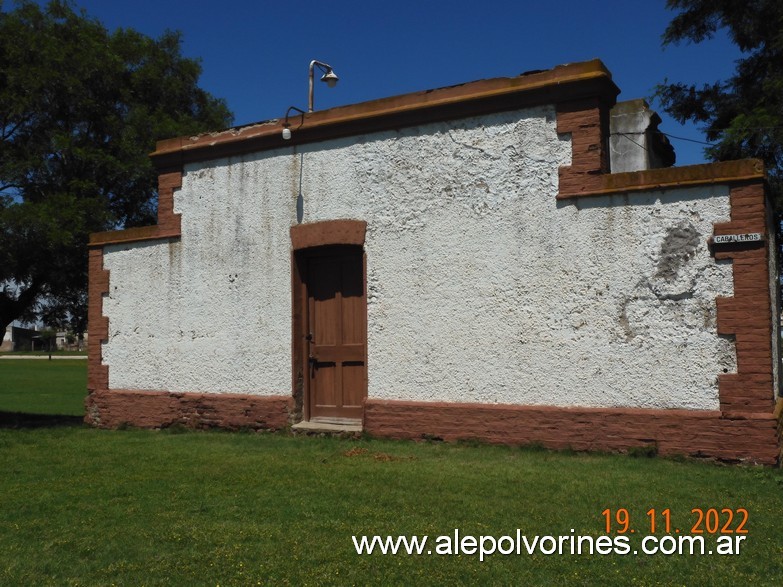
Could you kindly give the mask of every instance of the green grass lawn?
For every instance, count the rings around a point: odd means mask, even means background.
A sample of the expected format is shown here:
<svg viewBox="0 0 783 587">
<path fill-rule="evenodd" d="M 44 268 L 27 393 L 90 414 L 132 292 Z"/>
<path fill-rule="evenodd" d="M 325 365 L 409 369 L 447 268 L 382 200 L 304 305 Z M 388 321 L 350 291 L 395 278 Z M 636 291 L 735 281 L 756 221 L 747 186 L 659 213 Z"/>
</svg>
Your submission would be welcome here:
<svg viewBox="0 0 783 587">
<path fill-rule="evenodd" d="M 156 431 L 106 431 L 76 427 L 0 431 L 0 585 L 307 585 L 340 584 L 420 585 L 489 584 L 530 585 L 779 585 L 783 572 L 783 473 L 775 470 L 619 456 L 570 454 L 496 447 L 287 436 L 280 434 Z M 462 535 L 514 535 L 518 528 L 524 535 L 599 535 L 605 533 L 603 510 L 626 508 L 631 515 L 631 544 L 648 531 L 648 509 L 670 510 L 672 525 L 688 533 L 695 520 L 691 508 L 747 508 L 747 535 L 739 556 L 616 555 L 491 555 L 482 563 L 477 555 L 356 555 L 351 535 L 452 535 L 456 527 Z"/>
<path fill-rule="evenodd" d="M 3 359 L 0 362 L 0 411 L 78 416 L 84 414 L 84 400 L 86 393 L 87 361 L 83 359 L 40 360 Z"/>
<path fill-rule="evenodd" d="M 0 585 L 279 585 L 365 584 L 402 585 L 498 584 L 535 585 L 779 585 L 783 572 L 783 543 L 779 526 L 783 515 L 783 472 L 774 470 L 618 456 L 570 454 L 496 447 L 287 436 L 278 434 L 165 431 L 106 431 L 73 426 L 0 429 Z M 744 508 L 750 513 L 740 555 L 594 555 L 494 554 L 482 562 L 477 554 L 427 555 L 356 555 L 352 535 L 428 535 L 433 553 L 439 536 L 500 536 L 573 535 L 598 536 L 605 533 L 605 509 L 630 511 L 629 543 L 635 550 L 649 530 L 648 510 L 670 510 L 672 526 L 687 535 L 696 520 L 692 508 Z M 49 361 L 4 359 L 0 361 L 0 411 L 81 416 L 86 385 L 86 360 Z M 715 535 L 705 535 L 706 545 L 714 547 Z"/>
<path fill-rule="evenodd" d="M 6 351 L 0 352 L 0 356 L 49 356 L 49 351 Z M 57 350 L 52 352 L 52 356 L 87 356 L 87 351 L 73 351 Z"/>
</svg>

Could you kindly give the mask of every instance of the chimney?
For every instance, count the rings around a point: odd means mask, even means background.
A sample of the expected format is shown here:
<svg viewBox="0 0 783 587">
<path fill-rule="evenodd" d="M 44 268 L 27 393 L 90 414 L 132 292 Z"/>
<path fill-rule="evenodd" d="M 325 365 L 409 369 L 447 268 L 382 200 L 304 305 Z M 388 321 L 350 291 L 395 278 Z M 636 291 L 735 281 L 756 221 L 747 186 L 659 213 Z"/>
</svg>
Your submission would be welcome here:
<svg viewBox="0 0 783 587">
<path fill-rule="evenodd" d="M 658 129 L 661 119 L 656 112 L 652 111 L 644 99 L 637 99 L 617 103 L 610 112 L 610 167 L 612 173 L 639 171 L 672 166 L 675 162 L 675 152 L 667 137 Z"/>
</svg>

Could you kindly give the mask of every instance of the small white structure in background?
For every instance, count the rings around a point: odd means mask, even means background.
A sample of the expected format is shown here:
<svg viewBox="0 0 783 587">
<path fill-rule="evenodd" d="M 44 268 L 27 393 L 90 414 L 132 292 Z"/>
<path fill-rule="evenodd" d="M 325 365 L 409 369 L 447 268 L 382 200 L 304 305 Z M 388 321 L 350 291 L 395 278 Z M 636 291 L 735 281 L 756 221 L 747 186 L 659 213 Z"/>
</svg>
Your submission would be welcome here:
<svg viewBox="0 0 783 587">
<path fill-rule="evenodd" d="M 12 351 L 13 349 L 12 332 L 10 324 L 3 333 L 3 337 L 0 345 L 0 351 L 5 352 Z"/>
<path fill-rule="evenodd" d="M 669 167 L 675 163 L 675 152 L 667 137 L 657 127 L 662 122 L 658 114 L 650 109 L 645 100 L 637 99 L 618 103 L 610 111 L 610 135 L 609 139 L 611 166 L 611 173 L 630 172 Z"/>
<path fill-rule="evenodd" d="M 2 344 L 0 347 L 0 351 L 5 352 L 28 350 L 32 349 L 37 340 L 35 337 L 39 335 L 39 331 L 35 327 L 31 328 L 24 328 L 19 321 L 15 321 L 7 327 L 3 335 Z"/>
</svg>

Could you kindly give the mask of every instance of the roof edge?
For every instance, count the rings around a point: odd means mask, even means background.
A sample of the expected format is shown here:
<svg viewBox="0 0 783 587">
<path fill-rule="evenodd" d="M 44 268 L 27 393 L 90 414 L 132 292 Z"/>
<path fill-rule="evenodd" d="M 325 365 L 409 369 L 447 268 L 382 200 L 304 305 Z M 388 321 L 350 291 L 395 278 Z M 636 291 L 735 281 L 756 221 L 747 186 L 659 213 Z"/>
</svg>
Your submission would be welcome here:
<svg viewBox="0 0 783 587">
<path fill-rule="evenodd" d="M 156 167 L 161 168 L 180 166 L 186 162 L 207 160 L 250 152 L 285 147 L 328 139 L 415 125 L 422 123 L 496 112 L 531 106 L 594 97 L 612 106 L 620 90 L 614 83 L 610 72 L 598 58 L 590 61 L 561 65 L 548 70 L 511 77 L 492 78 L 441 88 L 384 98 L 295 116 L 289 119 L 293 134 L 291 140 L 282 139 L 283 120 L 275 119 L 191 137 L 180 137 L 159 141 L 151 157 Z"/>
<path fill-rule="evenodd" d="M 655 191 L 713 184 L 723 184 L 730 185 L 745 182 L 764 181 L 766 177 L 764 162 L 759 159 L 743 159 L 691 165 L 679 167 L 670 167 L 610 174 L 610 173 L 599 175 L 599 186 L 580 192 L 562 192 L 557 195 L 557 200 L 566 200 L 592 196 L 602 196 L 641 191 Z"/>
</svg>

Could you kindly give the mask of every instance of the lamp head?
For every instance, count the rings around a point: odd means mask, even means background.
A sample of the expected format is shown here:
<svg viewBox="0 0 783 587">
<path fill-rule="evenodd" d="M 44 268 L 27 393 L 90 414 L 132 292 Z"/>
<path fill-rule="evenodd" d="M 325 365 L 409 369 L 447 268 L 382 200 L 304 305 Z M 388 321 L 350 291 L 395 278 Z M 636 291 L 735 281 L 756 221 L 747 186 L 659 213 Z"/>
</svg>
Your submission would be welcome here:
<svg viewBox="0 0 783 587">
<path fill-rule="evenodd" d="M 325 82 L 330 88 L 334 87 L 337 83 L 339 81 L 339 77 L 338 77 L 331 68 L 321 77 L 321 81 Z"/>
</svg>

